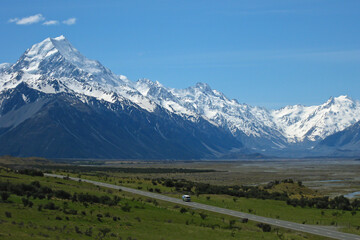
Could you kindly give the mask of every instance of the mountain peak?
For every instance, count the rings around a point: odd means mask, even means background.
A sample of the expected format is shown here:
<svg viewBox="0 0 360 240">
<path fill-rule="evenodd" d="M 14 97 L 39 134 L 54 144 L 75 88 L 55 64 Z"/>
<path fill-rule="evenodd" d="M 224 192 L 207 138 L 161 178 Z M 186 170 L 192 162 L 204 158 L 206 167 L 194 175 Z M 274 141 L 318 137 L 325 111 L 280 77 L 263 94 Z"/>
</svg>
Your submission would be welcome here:
<svg viewBox="0 0 360 240">
<path fill-rule="evenodd" d="M 25 52 L 22 56 L 11 68 L 13 72 L 19 72 L 34 76 L 30 78 L 34 79 L 38 76 L 43 75 L 53 78 L 63 78 L 74 79 L 78 81 L 82 81 L 86 80 L 103 84 L 108 84 L 112 86 L 117 86 L 127 81 L 117 76 L 99 62 L 94 60 L 91 60 L 82 55 L 63 35 L 53 38 L 47 38 L 28 49 Z"/>
<path fill-rule="evenodd" d="M 52 38 L 52 39 L 57 41 L 66 40 L 66 39 L 64 35 L 61 35 L 55 38 Z"/>
<path fill-rule="evenodd" d="M 81 54 L 77 49 L 73 47 L 71 43 L 62 35 L 54 38 L 47 38 L 39 43 L 35 44 L 24 53 L 23 58 L 18 61 L 24 61 L 28 63 L 24 70 L 27 72 L 36 72 L 41 62 L 50 58 L 57 54 L 62 57 L 70 63 L 82 70 L 88 73 L 93 74 L 97 74 L 102 72 L 106 69 L 97 61 L 88 59 Z"/>
<path fill-rule="evenodd" d="M 201 90 L 203 92 L 211 92 L 213 95 L 213 92 L 210 86 L 206 83 L 199 82 L 197 83 L 196 84 L 194 88 Z"/>
<path fill-rule="evenodd" d="M 341 95 L 337 97 L 330 97 L 328 100 L 324 105 L 328 106 L 333 105 L 350 105 L 354 104 L 354 100 L 347 95 Z"/>
<path fill-rule="evenodd" d="M 24 53 L 29 57 L 32 57 L 41 54 L 47 53 L 53 50 L 65 49 L 64 48 L 64 46 L 68 45 L 67 46 L 72 48 L 72 50 L 75 50 L 63 35 L 59 35 L 61 36 L 55 38 L 51 38 L 49 37 L 40 42 L 35 44 L 29 49 Z"/>
<path fill-rule="evenodd" d="M 333 98 L 337 101 L 353 101 L 353 99 L 347 95 L 340 95 L 340 96 Z"/>
</svg>

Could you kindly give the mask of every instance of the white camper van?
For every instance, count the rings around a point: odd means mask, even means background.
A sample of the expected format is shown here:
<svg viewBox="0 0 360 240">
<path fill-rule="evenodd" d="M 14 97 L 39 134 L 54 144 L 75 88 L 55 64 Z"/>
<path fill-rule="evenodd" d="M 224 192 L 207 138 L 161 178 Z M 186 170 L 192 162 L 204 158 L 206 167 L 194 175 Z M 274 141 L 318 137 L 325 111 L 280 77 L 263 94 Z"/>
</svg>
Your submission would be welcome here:
<svg viewBox="0 0 360 240">
<path fill-rule="evenodd" d="M 182 200 L 186 202 L 190 202 L 191 200 L 190 196 L 188 195 L 183 195 L 182 198 Z"/>
</svg>

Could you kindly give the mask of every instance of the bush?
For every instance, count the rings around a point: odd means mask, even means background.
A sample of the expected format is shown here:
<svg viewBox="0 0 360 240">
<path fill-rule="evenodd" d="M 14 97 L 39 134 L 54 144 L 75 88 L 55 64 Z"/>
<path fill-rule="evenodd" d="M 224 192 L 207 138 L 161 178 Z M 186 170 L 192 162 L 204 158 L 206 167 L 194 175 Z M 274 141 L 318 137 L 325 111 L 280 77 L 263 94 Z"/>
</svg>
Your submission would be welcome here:
<svg viewBox="0 0 360 240">
<path fill-rule="evenodd" d="M 126 203 L 125 205 L 120 208 L 125 212 L 130 212 L 131 206 L 130 206 Z"/>
<path fill-rule="evenodd" d="M 260 223 L 256 225 L 258 226 L 258 227 L 262 229 L 263 232 L 270 232 L 271 230 L 271 226 L 268 224 Z"/>
<path fill-rule="evenodd" d="M 18 170 L 18 173 L 32 176 L 44 176 L 43 172 L 41 171 L 40 171 L 33 169 L 21 169 L 23 170 Z"/>
<path fill-rule="evenodd" d="M 103 237 L 105 237 L 107 233 L 111 232 L 111 229 L 109 228 L 100 228 L 99 230 L 103 235 Z"/>
<path fill-rule="evenodd" d="M 10 197 L 10 193 L 6 191 L 2 191 L 0 194 L 2 201 L 8 201 L 6 200 Z"/>
<path fill-rule="evenodd" d="M 199 213 L 200 216 L 202 220 L 206 220 L 205 219 L 207 216 L 207 214 L 201 213 Z"/>
<path fill-rule="evenodd" d="M 81 234 L 82 234 L 82 233 L 79 227 L 77 226 L 74 227 L 76 233 Z"/>
<path fill-rule="evenodd" d="M 7 218 L 11 218 L 12 216 L 11 212 L 7 212 L 6 210 L 5 215 Z"/>
<path fill-rule="evenodd" d="M 86 236 L 90 236 L 91 238 L 92 234 L 92 227 L 89 228 L 85 230 L 85 234 Z"/>
<path fill-rule="evenodd" d="M 170 179 L 166 179 L 164 183 L 165 186 L 168 187 L 174 187 L 175 186 L 174 182 Z"/>
<path fill-rule="evenodd" d="M 43 207 L 44 209 L 55 210 L 59 209 L 58 205 L 57 207 L 53 202 L 50 202 L 46 203 Z"/>
<path fill-rule="evenodd" d="M 188 210 L 186 208 L 182 207 L 180 210 L 180 213 L 186 213 Z"/>
<path fill-rule="evenodd" d="M 67 210 L 65 209 L 62 211 L 66 214 L 75 215 L 77 215 L 77 210 L 71 209 Z"/>
<path fill-rule="evenodd" d="M 21 199 L 24 206 L 25 208 L 27 206 L 32 207 L 33 205 L 33 201 L 32 203 L 29 199 L 25 198 L 23 198 Z"/>
<path fill-rule="evenodd" d="M 59 190 L 54 192 L 55 197 L 62 199 L 71 199 L 72 195 L 69 193 L 63 190 Z"/>
<path fill-rule="evenodd" d="M 232 229 L 236 222 L 236 220 L 230 220 L 229 223 L 229 228 Z"/>
</svg>

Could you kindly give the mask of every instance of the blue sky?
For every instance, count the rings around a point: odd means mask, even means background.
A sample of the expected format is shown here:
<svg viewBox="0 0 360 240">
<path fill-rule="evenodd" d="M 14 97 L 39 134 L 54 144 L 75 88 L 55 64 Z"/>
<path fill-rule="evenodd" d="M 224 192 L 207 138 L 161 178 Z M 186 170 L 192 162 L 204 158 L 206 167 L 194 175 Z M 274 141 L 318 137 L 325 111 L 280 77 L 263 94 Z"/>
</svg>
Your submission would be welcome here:
<svg viewBox="0 0 360 240">
<path fill-rule="evenodd" d="M 166 87 L 185 88 L 199 82 L 206 82 L 214 89 L 221 91 L 230 98 L 235 98 L 244 103 L 272 108 L 278 108 L 286 105 L 297 104 L 311 105 L 325 102 L 329 97 L 346 94 L 355 99 L 360 99 L 360 1 L 356 0 L 253 0 L 249 1 L 233 0 L 172 0 L 106 0 L 102 1 L 82 0 L 72 1 L 2 0 L 0 4 L 0 62 L 15 62 L 26 49 L 45 38 L 63 35 L 81 52 L 90 59 L 96 59 L 116 73 L 125 75 L 130 79 L 147 78 L 161 82 Z"/>
</svg>

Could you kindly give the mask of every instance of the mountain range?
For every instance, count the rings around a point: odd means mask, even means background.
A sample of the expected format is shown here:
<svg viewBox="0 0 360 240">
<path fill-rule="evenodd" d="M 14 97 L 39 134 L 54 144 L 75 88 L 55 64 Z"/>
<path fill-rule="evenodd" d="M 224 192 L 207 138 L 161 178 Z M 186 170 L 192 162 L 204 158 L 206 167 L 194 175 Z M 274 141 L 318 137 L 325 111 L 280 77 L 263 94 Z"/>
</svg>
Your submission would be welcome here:
<svg viewBox="0 0 360 240">
<path fill-rule="evenodd" d="M 275 110 L 271 110 L 242 103 L 234 99 L 229 99 L 222 93 L 213 89 L 206 83 L 198 83 L 194 86 L 183 89 L 168 88 L 159 83 L 144 78 L 134 82 L 123 75 L 117 75 L 97 61 L 87 59 L 63 36 L 55 38 L 48 38 L 26 50 L 15 64 L 6 63 L 0 64 L 0 154 L 7 154 L 17 156 L 37 156 L 53 158 L 96 158 L 119 159 L 215 159 L 277 157 L 354 157 L 359 155 L 360 127 L 360 102 L 346 96 L 332 97 L 323 104 L 315 106 L 294 105 Z"/>
</svg>

